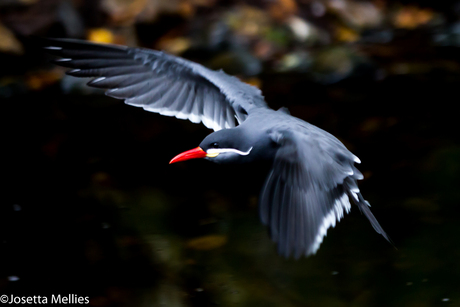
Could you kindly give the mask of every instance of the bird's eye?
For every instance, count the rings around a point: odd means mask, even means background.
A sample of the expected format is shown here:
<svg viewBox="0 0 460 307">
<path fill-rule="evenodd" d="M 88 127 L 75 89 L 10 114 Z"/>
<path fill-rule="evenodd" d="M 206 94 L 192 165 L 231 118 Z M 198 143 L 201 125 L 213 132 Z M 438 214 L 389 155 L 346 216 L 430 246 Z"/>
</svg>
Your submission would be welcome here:
<svg viewBox="0 0 460 307">
<path fill-rule="evenodd" d="M 211 144 L 210 143 L 210 148 L 218 148 L 219 146 L 220 145 L 216 142 L 215 142 Z"/>
</svg>

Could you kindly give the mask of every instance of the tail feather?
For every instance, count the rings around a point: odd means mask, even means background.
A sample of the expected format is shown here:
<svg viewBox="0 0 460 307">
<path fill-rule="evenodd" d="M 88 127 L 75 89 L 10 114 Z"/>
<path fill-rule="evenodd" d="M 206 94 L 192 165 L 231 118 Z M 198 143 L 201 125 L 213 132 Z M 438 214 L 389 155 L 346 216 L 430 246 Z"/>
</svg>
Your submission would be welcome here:
<svg viewBox="0 0 460 307">
<path fill-rule="evenodd" d="M 364 200 L 361 194 L 358 194 L 359 200 L 360 201 L 356 203 L 362 214 L 363 213 L 364 214 L 371 224 L 376 232 L 380 234 L 390 243 L 394 246 L 394 244 L 387 234 L 383 229 L 371 211 L 369 207 L 368 202 Z"/>
<path fill-rule="evenodd" d="M 351 178 L 347 178 L 344 183 L 345 184 L 345 188 L 348 194 L 349 194 L 349 198 L 353 200 L 360 210 L 362 214 L 364 214 L 371 224 L 376 232 L 380 234 L 391 244 L 395 246 L 393 242 L 388 235 L 383 229 L 373 214 L 370 209 L 370 205 L 363 197 L 357 188 L 355 182 Z"/>
</svg>

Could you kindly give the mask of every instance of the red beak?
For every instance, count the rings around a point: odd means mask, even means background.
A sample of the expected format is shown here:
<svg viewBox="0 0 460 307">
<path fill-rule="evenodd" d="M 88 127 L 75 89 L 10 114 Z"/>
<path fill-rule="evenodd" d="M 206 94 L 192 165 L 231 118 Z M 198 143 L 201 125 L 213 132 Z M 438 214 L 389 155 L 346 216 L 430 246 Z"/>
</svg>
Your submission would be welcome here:
<svg viewBox="0 0 460 307">
<path fill-rule="evenodd" d="M 192 149 L 179 154 L 180 155 L 175 156 L 169 163 L 170 164 L 174 163 L 191 159 L 202 158 L 206 157 L 207 153 L 204 151 L 199 147 Z"/>
</svg>

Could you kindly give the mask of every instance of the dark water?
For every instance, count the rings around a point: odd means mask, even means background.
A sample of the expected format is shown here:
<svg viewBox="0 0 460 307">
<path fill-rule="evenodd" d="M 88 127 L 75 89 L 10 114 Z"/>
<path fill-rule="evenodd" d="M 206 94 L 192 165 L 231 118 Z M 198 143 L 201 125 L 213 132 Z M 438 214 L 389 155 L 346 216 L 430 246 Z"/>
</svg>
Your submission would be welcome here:
<svg viewBox="0 0 460 307">
<path fill-rule="evenodd" d="M 2 149 L 3 201 L 0 217 L 2 240 L 0 289 L 5 293 L 24 295 L 76 294 L 89 297 L 92 306 L 460 306 L 460 258 L 458 205 L 460 200 L 460 153 L 457 104 L 460 76 L 433 73 L 422 76 L 393 76 L 380 81 L 357 79 L 326 85 L 313 84 L 299 75 L 262 75 L 263 92 L 272 108 L 287 106 L 292 113 L 338 136 L 362 161 L 360 168 L 366 178 L 359 184 L 375 215 L 395 243 L 397 250 L 376 233 L 356 207 L 327 235 L 317 255 L 297 261 L 280 258 L 258 218 L 257 197 L 264 175 L 265 167 L 225 167 L 198 160 L 168 166 L 169 160 L 178 153 L 197 146 L 210 131 L 200 125 L 152 114 L 99 95 L 85 96 L 62 93 L 58 85 L 43 90 L 2 100 Z"/>
</svg>

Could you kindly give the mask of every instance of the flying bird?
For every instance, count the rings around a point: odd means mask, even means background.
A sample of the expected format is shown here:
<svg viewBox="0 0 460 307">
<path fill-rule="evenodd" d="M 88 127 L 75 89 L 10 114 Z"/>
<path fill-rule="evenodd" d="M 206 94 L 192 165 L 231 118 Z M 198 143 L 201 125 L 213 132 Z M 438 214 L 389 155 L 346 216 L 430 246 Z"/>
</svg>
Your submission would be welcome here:
<svg viewBox="0 0 460 307">
<path fill-rule="evenodd" d="M 328 229 L 334 226 L 351 208 L 351 203 L 355 204 L 368 219 L 375 230 L 391 243 L 389 238 L 369 209 L 370 205 L 362 196 L 356 182 L 364 178 L 354 164 L 361 162 L 336 137 L 317 127 L 291 115 L 283 108 L 276 111 L 268 107 L 260 90 L 220 71 L 211 70 L 191 61 L 155 50 L 114 45 L 97 44 L 79 40 L 63 39 L 43 39 L 39 42 L 49 53 L 58 56 L 54 61 L 58 65 L 71 68 L 66 74 L 77 77 L 93 77 L 88 86 L 106 89 L 106 95 L 123 100 L 126 104 L 141 107 L 145 110 L 182 119 L 187 119 L 194 123 L 201 123 L 215 131 L 205 137 L 198 147 L 184 152 L 173 158 L 170 163 L 198 158 L 202 158 L 219 163 L 249 163 L 259 160 L 269 161 L 272 165 L 259 197 L 259 209 L 261 222 L 268 226 L 272 240 L 277 243 L 278 252 L 284 256 L 298 258 L 316 253 Z"/>
</svg>

